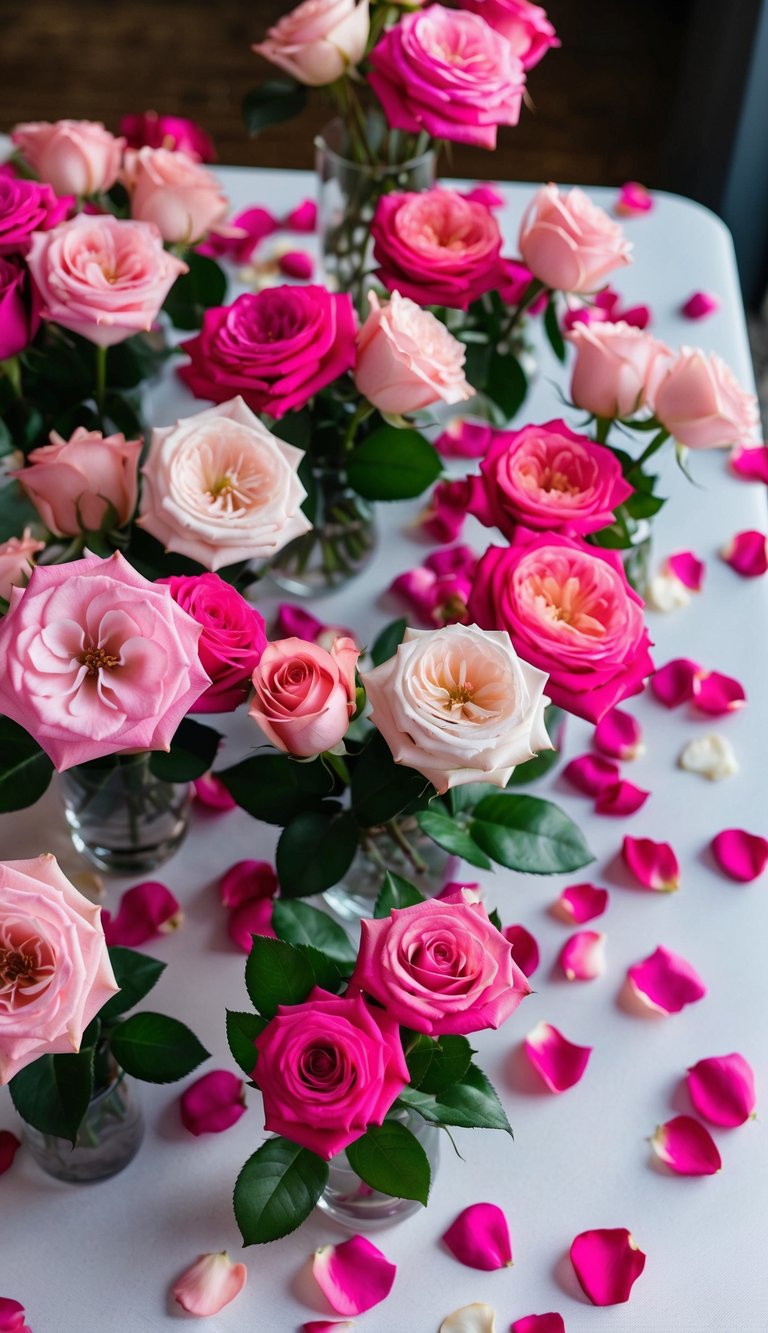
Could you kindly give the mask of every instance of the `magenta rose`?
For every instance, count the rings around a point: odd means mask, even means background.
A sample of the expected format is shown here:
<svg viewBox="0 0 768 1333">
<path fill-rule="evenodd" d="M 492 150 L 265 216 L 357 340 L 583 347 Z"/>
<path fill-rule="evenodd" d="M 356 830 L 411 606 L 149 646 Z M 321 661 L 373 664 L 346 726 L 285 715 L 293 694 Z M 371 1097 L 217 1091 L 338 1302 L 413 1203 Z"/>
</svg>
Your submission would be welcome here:
<svg viewBox="0 0 768 1333">
<path fill-rule="evenodd" d="M 461 7 L 480 16 L 492 27 L 508 40 L 514 53 L 521 61 L 526 71 L 536 65 L 551 48 L 561 46 L 544 9 L 528 0 L 461 0 Z"/>
<path fill-rule="evenodd" d="M 26 264 L 20 259 L 0 256 L 0 361 L 16 356 L 23 352 L 35 337 L 40 323 L 40 303 L 30 279 Z"/>
<path fill-rule="evenodd" d="M 369 82 L 380 102 L 391 127 L 414 133 L 426 131 L 434 137 L 495 149 L 497 126 L 518 124 L 525 81 L 524 67 L 507 40 L 475 14 L 451 10 L 435 3 L 422 11 L 409 13 L 385 32 L 371 52 Z"/>
<path fill-rule="evenodd" d="M 394 909 L 386 919 L 361 921 L 362 932 L 357 963 L 349 985 L 350 992 L 361 990 L 381 1004 L 389 1016 L 406 1027 L 431 1036 L 462 1035 L 501 1025 L 531 991 L 528 981 L 513 959 L 511 945 L 489 919 L 483 904 L 430 900 L 405 909 Z"/>
<path fill-rule="evenodd" d="M 502 240 L 498 224 L 489 208 L 453 191 L 436 188 L 421 193 L 391 194 L 380 197 L 371 226 L 374 243 L 374 256 L 379 266 L 375 274 L 389 291 L 396 290 L 420 304 L 465 309 L 486 292 L 499 286 L 502 271 L 499 260 Z"/>
<path fill-rule="evenodd" d="M 594 204 L 580 188 L 574 188 L 562 195 L 555 183 L 541 186 L 528 206 L 521 222 L 518 244 L 523 262 L 540 282 L 550 289 L 578 293 L 594 292 L 602 285 L 610 272 L 630 263 L 632 245 L 625 239 L 621 226 L 604 211 Z"/>
<path fill-rule="evenodd" d="M 281 286 L 239 296 L 231 305 L 206 310 L 201 333 L 181 345 L 192 361 L 177 373 L 196 396 L 219 403 L 239 394 L 253 411 L 264 412 L 276 418 L 302 407 L 314 394 L 354 366 L 356 321 L 351 298 L 346 294 L 331 294 L 324 286 Z"/>
<path fill-rule="evenodd" d="M 618 553 L 591 547 L 578 540 L 553 534 L 533 534 L 518 528 L 514 544 L 507 548 L 490 547 L 478 564 L 468 604 L 468 615 L 481 626 L 507 630 L 518 653 L 527 661 L 550 673 L 546 690 L 553 703 L 596 724 L 614 705 L 642 690 L 645 678 L 655 669 L 649 653 L 650 641 L 643 617 L 643 602 L 627 581 Z"/>
<path fill-rule="evenodd" d="M 159 584 L 168 586 L 175 602 L 203 627 L 198 646 L 200 661 L 212 683 L 189 710 L 193 713 L 229 712 L 237 708 L 245 699 L 250 689 L 251 675 L 259 662 L 267 642 L 263 617 L 235 589 L 216 574 L 211 572 L 195 576 L 172 576 L 158 580 Z"/>
<path fill-rule="evenodd" d="M 25 254 L 29 248 L 32 232 L 37 231 L 48 231 L 60 223 L 65 217 L 73 201 L 69 198 L 57 198 L 50 186 L 26 179 L 16 178 L 2 174 L 0 178 L 0 255 Z"/>
<path fill-rule="evenodd" d="M 89 431 L 81 425 L 67 442 L 55 432 L 50 433 L 51 444 L 32 450 L 28 456 L 28 465 L 15 474 L 49 531 L 57 536 L 75 536 L 81 533 L 112 529 L 125 525 L 134 513 L 138 492 L 138 468 L 142 440 L 127 441 L 122 433 L 106 437 L 97 431 Z"/>
<path fill-rule="evenodd" d="M 113 135 L 99 122 L 64 119 L 56 122 L 30 122 L 18 124 L 10 136 L 26 162 L 41 180 L 50 184 L 59 195 L 91 196 L 110 189 L 117 179 L 124 140 Z"/>
<path fill-rule="evenodd" d="M 492 431 L 489 448 L 481 465 L 480 477 L 473 479 L 469 510 L 488 526 L 496 526 L 510 540 L 518 525 L 539 530 L 557 531 L 573 535 L 591 533 L 612 523 L 615 509 L 633 493 L 633 488 L 623 478 L 620 464 L 610 450 L 569 429 L 561 419 L 539 425 L 528 425 L 517 431 Z"/>
<path fill-rule="evenodd" d="M 315 986 L 305 1002 L 294 1006 L 281 1006 L 254 1043 L 258 1056 L 253 1078 L 263 1094 L 266 1130 L 285 1136 L 327 1160 L 364 1134 L 370 1124 L 380 1125 L 409 1078 L 396 1021 L 388 1013 L 368 1006 L 361 996 L 337 997 Z"/>
<path fill-rule="evenodd" d="M 310 757 L 332 748 L 344 737 L 356 705 L 355 667 L 360 651 L 352 639 L 342 637 L 335 639 L 330 651 L 298 638 L 279 640 L 269 644 L 253 674 L 254 695 L 248 715 L 256 721 L 267 738 L 279 749 L 297 757 Z"/>
<path fill-rule="evenodd" d="M 195 122 L 186 118 L 149 111 L 144 113 L 124 115 L 120 121 L 119 130 L 129 148 L 150 147 L 185 152 L 203 162 L 210 163 L 216 161 L 216 152 L 210 136 Z"/>
</svg>

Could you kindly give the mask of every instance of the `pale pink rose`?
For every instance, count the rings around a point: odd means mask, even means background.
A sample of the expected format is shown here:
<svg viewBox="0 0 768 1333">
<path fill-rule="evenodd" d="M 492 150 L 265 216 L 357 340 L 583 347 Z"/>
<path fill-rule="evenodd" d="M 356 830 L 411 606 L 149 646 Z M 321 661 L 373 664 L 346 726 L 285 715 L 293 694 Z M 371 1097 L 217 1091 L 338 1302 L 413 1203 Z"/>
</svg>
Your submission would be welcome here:
<svg viewBox="0 0 768 1333">
<path fill-rule="evenodd" d="M 461 8 L 471 11 L 483 18 L 487 23 L 507 39 L 513 52 L 521 61 L 526 70 L 536 66 L 550 48 L 561 46 L 544 9 L 528 0 L 461 0 Z"/>
<path fill-rule="evenodd" d="M 621 226 L 593 203 L 581 189 L 575 187 L 562 196 L 556 184 L 549 183 L 539 189 L 525 211 L 521 224 L 518 241 L 522 259 L 536 278 L 549 288 L 566 292 L 586 293 L 596 291 L 610 272 L 630 263 L 631 245 L 625 238 Z"/>
<path fill-rule="evenodd" d="M 100 908 L 86 900 L 63 874 L 54 856 L 45 853 L 37 858 L 0 863 L 0 1084 L 6 1083 L 40 1055 L 78 1052 L 85 1028 L 118 988 L 113 973 L 100 920 Z"/>
<path fill-rule="evenodd" d="M 753 440 L 759 419 L 756 396 L 743 390 L 724 361 L 716 354 L 707 355 L 702 350 L 683 347 L 669 363 L 660 367 L 657 383 L 652 396 L 656 416 L 661 423 L 680 444 L 696 449 L 721 447 L 748 443 Z"/>
<path fill-rule="evenodd" d="M 137 150 L 129 149 L 125 153 L 121 178 L 129 193 L 131 218 L 154 223 L 167 243 L 189 245 L 197 243 L 226 218 L 229 203 L 214 175 L 204 166 L 185 153 L 161 148 L 143 147 Z"/>
<path fill-rule="evenodd" d="M 655 370 L 661 357 L 670 355 L 668 348 L 641 329 L 621 321 L 614 323 L 602 322 L 576 323 L 565 336 L 577 351 L 571 382 L 571 396 L 575 405 L 598 417 L 609 418 L 627 418 L 646 405 Z"/>
<path fill-rule="evenodd" d="M 179 421 L 173 426 L 154 430 L 149 455 L 142 470 L 144 478 L 138 522 L 169 550 L 185 555 L 212 571 L 245 559 L 267 558 L 312 527 L 299 507 L 307 495 L 296 474 L 303 452 L 272 435 L 240 397 Z"/>
<path fill-rule="evenodd" d="M 314 756 L 336 745 L 345 735 L 356 705 L 355 666 L 360 651 L 352 639 L 336 638 L 330 651 L 298 638 L 289 638 L 268 644 L 253 674 L 254 695 L 248 715 L 255 720 L 268 739 L 279 749 L 297 757 Z"/>
<path fill-rule="evenodd" d="M 13 537 L 0 544 L 0 598 L 9 602 L 13 586 L 22 587 L 26 584 L 34 566 L 33 556 L 45 548 L 45 543 L 34 539 L 31 535 L 30 529 L 26 527 L 21 538 Z"/>
<path fill-rule="evenodd" d="M 367 0 L 305 0 L 297 8 L 282 17 L 276 25 L 269 29 L 263 42 L 252 46 L 252 50 L 279 67 L 300 82 L 310 86 L 321 86 L 333 83 L 344 75 L 350 67 L 358 64 L 364 55 L 370 30 L 369 5 Z"/>
<path fill-rule="evenodd" d="M 465 349 L 435 316 L 394 291 L 388 303 L 382 305 L 374 292 L 369 293 L 370 313 L 359 331 L 357 339 L 357 360 L 353 375 L 357 389 L 382 412 L 404 415 L 421 410 L 440 401 L 454 404 L 470 398 L 474 391 L 467 381 L 464 372 Z"/>
<path fill-rule="evenodd" d="M 101 215 L 81 214 L 48 233 L 34 233 L 27 260 L 42 301 L 42 317 L 69 329 L 98 345 L 109 346 L 122 341 L 136 333 L 150 330 L 176 278 L 187 271 L 187 265 L 164 250 L 160 233 L 153 224 Z"/>
<path fill-rule="evenodd" d="M 136 506 L 138 489 L 138 465 L 143 441 L 127 441 L 122 433 L 106 437 L 99 433 L 79 426 L 67 442 L 55 432 L 50 434 L 51 444 L 37 448 L 28 455 L 28 466 L 15 474 L 50 532 L 59 537 L 122 527 L 130 519 Z"/>
<path fill-rule="evenodd" d="M 104 561 L 92 555 L 70 563 L 36 567 L 25 590 L 12 589 L 10 609 L 0 623 L 0 711 L 27 729 L 60 771 L 92 759 L 129 750 L 167 750 L 179 723 L 210 682 L 199 661 L 197 644 L 202 628 L 174 602 L 168 588 L 154 585 L 134 570 L 119 552 Z"/>
<path fill-rule="evenodd" d="M 434 630 L 408 629 L 394 656 L 361 676 L 372 708 L 371 720 L 383 735 L 396 762 L 417 770 L 441 793 L 468 782 L 484 782 L 504 788 L 516 765 L 531 759 L 541 749 L 552 749 L 543 721 L 547 674 L 519 659 L 506 632 L 488 632 L 475 627 L 455 624 Z"/>
<path fill-rule="evenodd" d="M 51 185 L 57 194 L 87 197 L 109 190 L 117 179 L 122 151 L 126 141 L 113 135 L 100 122 L 65 120 L 55 122 L 23 122 L 14 128 L 11 138 L 27 164 L 41 180 Z"/>
</svg>

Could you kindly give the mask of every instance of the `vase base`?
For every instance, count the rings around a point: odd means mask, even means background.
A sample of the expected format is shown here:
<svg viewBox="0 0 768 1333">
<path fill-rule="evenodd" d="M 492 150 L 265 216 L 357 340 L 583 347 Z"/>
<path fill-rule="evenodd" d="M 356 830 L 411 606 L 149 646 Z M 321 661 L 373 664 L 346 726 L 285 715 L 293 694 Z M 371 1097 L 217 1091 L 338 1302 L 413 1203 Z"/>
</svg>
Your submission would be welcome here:
<svg viewBox="0 0 768 1333">
<path fill-rule="evenodd" d="M 370 1191 L 371 1197 L 351 1197 L 347 1195 L 337 1195 L 330 1191 L 319 1199 L 317 1207 L 339 1225 L 353 1232 L 375 1232 L 397 1224 L 418 1212 L 423 1211 L 424 1205 L 418 1201 L 395 1198 Z"/>
<path fill-rule="evenodd" d="M 181 844 L 186 832 L 187 825 L 185 821 L 177 834 L 156 844 L 137 848 L 111 848 L 86 843 L 75 827 L 70 824 L 70 835 L 74 847 L 83 858 L 98 869 L 109 873 L 131 875 L 147 872 L 155 869 L 169 860 Z"/>
<path fill-rule="evenodd" d="M 28 1124 L 24 1126 L 23 1135 L 25 1146 L 39 1166 L 49 1175 L 66 1183 L 79 1184 L 95 1183 L 118 1174 L 132 1161 L 138 1152 L 144 1138 L 144 1120 L 140 1103 L 135 1092 L 126 1077 L 122 1076 L 93 1099 L 82 1122 L 75 1145 L 65 1139 L 44 1133 Z"/>
</svg>

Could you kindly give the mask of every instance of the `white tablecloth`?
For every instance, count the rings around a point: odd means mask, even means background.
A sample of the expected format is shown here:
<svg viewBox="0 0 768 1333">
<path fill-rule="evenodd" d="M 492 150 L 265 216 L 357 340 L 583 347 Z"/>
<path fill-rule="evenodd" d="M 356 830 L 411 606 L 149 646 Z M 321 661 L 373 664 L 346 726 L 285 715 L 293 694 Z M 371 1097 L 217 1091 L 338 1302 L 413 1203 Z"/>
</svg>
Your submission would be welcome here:
<svg viewBox="0 0 768 1333">
<path fill-rule="evenodd" d="M 730 477 L 722 454 L 692 457 L 696 487 L 680 474 L 669 455 L 663 481 L 671 501 L 654 523 L 655 557 L 690 548 L 708 562 L 704 592 L 674 616 L 648 614 L 657 662 L 688 655 L 744 681 L 750 703 L 740 714 L 712 722 L 683 710 L 668 712 L 647 695 L 629 704 L 645 728 L 647 751 L 625 774 L 653 794 L 643 809 L 627 821 L 601 817 L 556 774 L 537 788 L 560 802 L 579 821 L 598 859 L 580 875 L 539 878 L 500 872 L 481 877 L 505 924 L 522 921 L 541 942 L 542 962 L 532 995 L 498 1034 L 483 1034 L 472 1042 L 505 1103 L 516 1136 L 458 1130 L 459 1160 L 446 1141 L 428 1210 L 373 1238 L 399 1267 L 394 1290 L 385 1303 L 359 1319 L 361 1333 L 433 1333 L 451 1309 L 481 1299 L 497 1308 L 499 1331 L 528 1313 L 560 1310 L 569 1333 L 764 1333 L 768 1326 L 765 1238 L 768 1227 L 768 1136 L 760 1119 L 734 1131 L 714 1131 L 725 1163 L 721 1175 L 701 1180 L 672 1177 L 653 1163 L 648 1141 L 657 1124 L 689 1108 L 680 1084 L 687 1067 L 702 1057 L 740 1050 L 755 1066 L 765 1098 L 768 905 L 765 881 L 738 886 L 718 873 L 706 849 L 714 832 L 733 825 L 766 834 L 765 785 L 768 582 L 742 580 L 717 558 L 718 547 L 740 528 L 765 528 L 765 489 Z M 193 1139 L 179 1124 L 177 1087 L 143 1088 L 147 1136 L 138 1158 L 122 1175 L 96 1186 L 65 1186 L 45 1176 L 23 1151 L 0 1183 L 0 1293 L 24 1302 L 33 1333 L 129 1333 L 168 1327 L 177 1312 L 168 1292 L 173 1279 L 201 1252 L 227 1248 L 249 1265 L 249 1282 L 240 1299 L 206 1324 L 215 1333 L 290 1333 L 325 1308 L 304 1267 L 314 1247 L 345 1235 L 317 1212 L 293 1237 L 241 1254 L 230 1194 L 239 1167 L 262 1140 L 259 1096 L 249 1092 L 249 1112 L 226 1134 Z M 188 1021 L 214 1055 L 205 1068 L 232 1067 L 224 1032 L 224 1009 L 246 1007 L 242 957 L 228 941 L 214 881 L 237 858 L 271 855 L 276 831 L 236 811 L 223 817 L 197 813 L 183 850 L 159 873 L 185 905 L 181 930 L 144 948 L 169 963 L 150 1004 Z M 744 384 L 752 377 L 731 241 L 722 224 L 709 212 L 681 198 L 659 195 L 652 215 L 625 224 L 635 246 L 635 265 L 616 281 L 627 302 L 650 302 L 656 334 L 672 344 L 697 342 L 722 354 Z M 380 594 L 392 577 L 428 554 L 409 525 L 417 505 L 380 506 L 382 538 L 375 561 L 360 582 L 312 607 L 319 615 L 368 637 L 399 609 Z M 581 1295 L 566 1256 L 573 1236 L 587 1228 L 627 1226 L 649 1258 L 628 1305 L 597 1311 Z M 547 910 L 566 884 L 587 878 L 610 889 L 610 910 L 593 926 L 608 933 L 608 971 L 593 983 L 566 983 L 553 965 L 568 932 Z M 661 943 L 688 958 L 710 987 L 705 1000 L 667 1019 L 633 1017 L 618 1004 L 626 969 Z M 461 1208 L 482 1199 L 498 1203 L 510 1219 L 515 1267 L 488 1275 L 461 1266 L 438 1239 Z M 583 1082 L 560 1097 L 545 1092 L 526 1068 L 520 1040 L 542 1018 L 594 1051 Z M 0 853 L 5 859 L 54 850 L 74 866 L 54 788 L 35 809 L 0 819 Z M 682 887 L 672 896 L 633 889 L 617 858 L 624 832 L 672 842 L 682 863 Z M 312 179 L 303 173 L 221 171 L 236 209 L 252 203 L 286 210 L 312 191 Z M 728 734 L 742 770 L 729 781 L 714 784 L 675 768 L 683 743 L 710 730 Z M 567 386 L 562 370 L 547 350 L 524 419 L 545 420 L 562 413 L 553 385 Z M 150 420 L 161 426 L 202 406 L 171 382 L 153 395 Z M 681 302 L 700 287 L 718 293 L 722 309 L 706 323 L 692 325 L 677 314 Z M 506 186 L 502 224 L 511 241 L 531 186 Z M 568 720 L 567 755 L 588 749 L 590 727 Z M 20 1128 L 7 1093 L 0 1089 L 0 1127 Z M 112 906 L 129 881 L 109 880 L 105 900 Z M 491 535 L 467 529 L 479 551 Z M 608 206 L 613 192 L 594 190 L 591 195 Z M 264 591 L 263 610 L 280 599 Z"/>
</svg>

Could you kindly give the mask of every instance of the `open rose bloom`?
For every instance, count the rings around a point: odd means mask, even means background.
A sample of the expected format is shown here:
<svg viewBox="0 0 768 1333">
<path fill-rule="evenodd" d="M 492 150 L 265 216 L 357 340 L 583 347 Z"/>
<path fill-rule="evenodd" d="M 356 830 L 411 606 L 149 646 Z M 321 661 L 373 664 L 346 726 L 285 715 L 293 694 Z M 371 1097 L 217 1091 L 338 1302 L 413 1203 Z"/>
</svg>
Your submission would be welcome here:
<svg viewBox="0 0 768 1333">
<path fill-rule="evenodd" d="M 498 224 L 489 208 L 454 191 L 436 188 L 419 193 L 389 193 L 379 199 L 371 226 L 378 277 L 390 291 L 395 290 L 422 305 L 434 305 L 465 309 L 486 292 L 498 287 L 503 279 L 500 258 L 502 239 Z"/>
<path fill-rule="evenodd" d="M 360 652 L 352 639 L 341 636 L 335 639 L 329 651 L 318 645 L 293 637 L 269 643 L 253 673 L 254 694 L 248 715 L 256 721 L 265 735 L 278 749 L 297 757 L 310 757 L 333 748 L 345 735 L 356 704 L 355 666 Z"/>
</svg>

